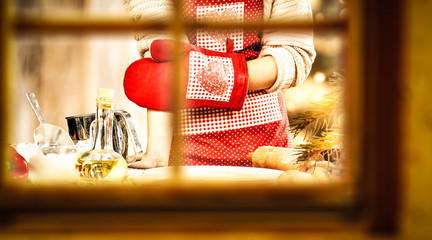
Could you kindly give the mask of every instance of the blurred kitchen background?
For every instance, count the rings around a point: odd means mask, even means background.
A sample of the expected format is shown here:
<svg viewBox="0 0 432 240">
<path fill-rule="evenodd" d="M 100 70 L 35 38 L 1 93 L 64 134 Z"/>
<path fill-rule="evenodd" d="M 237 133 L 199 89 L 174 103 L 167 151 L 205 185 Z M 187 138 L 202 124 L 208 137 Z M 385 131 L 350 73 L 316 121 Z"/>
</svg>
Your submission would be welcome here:
<svg viewBox="0 0 432 240">
<path fill-rule="evenodd" d="M 28 91 L 35 93 L 47 122 L 67 129 L 65 117 L 94 112 L 98 88 L 115 88 L 116 108 L 130 112 L 134 120 L 141 142 L 145 147 L 146 139 L 146 111 L 127 100 L 122 88 L 123 74 L 128 65 L 139 58 L 132 32 L 123 34 L 103 33 L 94 34 L 84 33 L 56 34 L 23 33 L 17 35 L 15 43 L 16 52 L 15 77 L 16 81 L 15 108 L 14 142 L 33 142 L 33 131 L 39 124 L 25 96 Z M 292 118 L 296 113 L 305 111 L 314 106 L 312 101 L 317 101 L 331 90 L 328 83 L 329 76 L 335 73 L 343 75 L 345 71 L 344 58 L 347 49 L 344 32 L 329 31 L 325 32 L 315 32 L 314 44 L 318 53 L 310 77 L 299 87 L 286 90 L 285 95 L 287 110 Z M 15 0 L 14 5 L 17 18 L 21 16 L 34 16 L 38 17 L 59 16 L 128 17 L 124 9 L 122 0 L 111 1 L 101 0 Z M 345 0 L 311 0 L 315 20 L 332 20 L 347 17 L 347 8 Z M 299 137 L 296 141 L 302 141 Z"/>
</svg>

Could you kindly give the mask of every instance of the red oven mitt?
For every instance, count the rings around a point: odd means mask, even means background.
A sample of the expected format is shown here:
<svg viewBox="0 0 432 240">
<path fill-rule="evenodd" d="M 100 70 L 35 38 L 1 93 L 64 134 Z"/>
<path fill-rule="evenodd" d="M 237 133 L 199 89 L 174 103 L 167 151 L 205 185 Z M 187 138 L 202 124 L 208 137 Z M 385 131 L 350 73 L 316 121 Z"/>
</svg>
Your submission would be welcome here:
<svg viewBox="0 0 432 240">
<path fill-rule="evenodd" d="M 213 108 L 219 108 L 233 110 L 241 110 L 247 93 L 248 81 L 248 70 L 244 54 L 218 52 L 205 49 L 189 44 L 181 43 L 183 58 L 182 62 L 183 70 L 180 93 L 184 98 L 186 108 L 208 107 Z M 150 47 L 150 53 L 152 58 L 143 58 L 132 63 L 126 70 L 124 80 L 124 88 L 126 96 L 133 102 L 142 107 L 157 110 L 172 110 L 173 80 L 173 52 L 174 42 L 170 40 L 154 40 Z"/>
</svg>

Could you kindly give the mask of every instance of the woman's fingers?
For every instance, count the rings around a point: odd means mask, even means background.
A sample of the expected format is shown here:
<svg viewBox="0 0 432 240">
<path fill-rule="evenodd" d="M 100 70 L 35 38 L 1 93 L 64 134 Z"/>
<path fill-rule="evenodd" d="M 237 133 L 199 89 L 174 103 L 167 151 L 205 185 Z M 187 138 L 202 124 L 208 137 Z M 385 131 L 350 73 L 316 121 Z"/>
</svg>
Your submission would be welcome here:
<svg viewBox="0 0 432 240">
<path fill-rule="evenodd" d="M 168 159 L 161 157 L 152 157 L 144 153 L 145 154 L 132 155 L 127 157 L 129 161 L 132 157 L 136 159 L 134 163 L 130 164 L 129 167 L 134 168 L 147 168 L 164 167 L 168 166 Z"/>
<path fill-rule="evenodd" d="M 143 153 L 142 153 L 135 155 L 131 155 L 127 156 L 127 160 L 128 164 L 130 161 L 131 163 L 134 158 L 134 161 L 133 162 L 139 161 L 143 158 L 145 154 Z"/>
<path fill-rule="evenodd" d="M 133 168 L 146 169 L 150 168 L 154 168 L 155 166 L 154 162 L 148 162 L 141 160 L 141 161 L 133 163 L 134 164 L 129 165 L 129 167 Z"/>
<path fill-rule="evenodd" d="M 152 160 L 152 159 L 147 157 L 147 155 L 143 154 L 139 154 L 141 155 L 137 155 L 137 156 L 137 161 L 129 165 L 129 167 L 134 168 L 141 168 L 139 169 L 148 168 L 153 168 L 157 166 L 156 161 Z M 140 160 L 139 162 L 138 160 L 139 158 Z"/>
</svg>

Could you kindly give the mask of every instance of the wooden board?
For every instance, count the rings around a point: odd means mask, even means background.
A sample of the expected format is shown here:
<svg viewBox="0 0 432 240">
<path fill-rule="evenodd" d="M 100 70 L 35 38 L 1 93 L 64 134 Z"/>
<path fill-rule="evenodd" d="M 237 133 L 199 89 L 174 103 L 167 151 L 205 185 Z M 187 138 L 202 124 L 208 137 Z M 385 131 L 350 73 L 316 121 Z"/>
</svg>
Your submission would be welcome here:
<svg viewBox="0 0 432 240">
<path fill-rule="evenodd" d="M 243 167 L 221 166 L 181 166 L 180 168 L 182 179 L 187 181 L 202 182 L 229 183 L 275 183 L 279 175 L 284 171 L 261 168 Z M 128 169 L 128 178 L 133 183 L 142 183 L 159 181 L 168 181 L 172 179 L 173 167 L 164 167 L 160 168 L 156 168 L 143 170 L 141 169 Z"/>
</svg>

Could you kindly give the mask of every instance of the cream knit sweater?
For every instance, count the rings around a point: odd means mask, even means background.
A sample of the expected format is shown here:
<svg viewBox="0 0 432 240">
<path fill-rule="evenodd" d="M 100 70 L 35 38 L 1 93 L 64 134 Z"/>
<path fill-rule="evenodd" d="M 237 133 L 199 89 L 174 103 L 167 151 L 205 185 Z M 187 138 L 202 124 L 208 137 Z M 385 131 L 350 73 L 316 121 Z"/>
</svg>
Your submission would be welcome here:
<svg viewBox="0 0 432 240">
<path fill-rule="evenodd" d="M 277 79 L 273 86 L 266 91 L 273 92 L 285 88 L 296 86 L 300 84 L 305 80 L 311 69 L 315 56 L 315 51 L 313 45 L 313 35 L 312 30 L 302 30 L 280 29 L 267 29 L 263 32 L 262 43 L 262 48 L 259 57 L 271 55 L 275 58 L 278 70 Z M 275 23 L 291 21 L 311 21 L 312 14 L 309 0 L 263 0 L 263 22 Z M 123 0 L 127 11 L 131 14 L 134 21 L 162 22 L 169 20 L 173 11 L 173 0 Z M 171 37 L 166 31 L 149 31 L 136 34 L 135 37 L 139 53 L 143 57 L 145 52 L 148 51 L 150 43 L 156 39 L 170 39 Z"/>
</svg>

